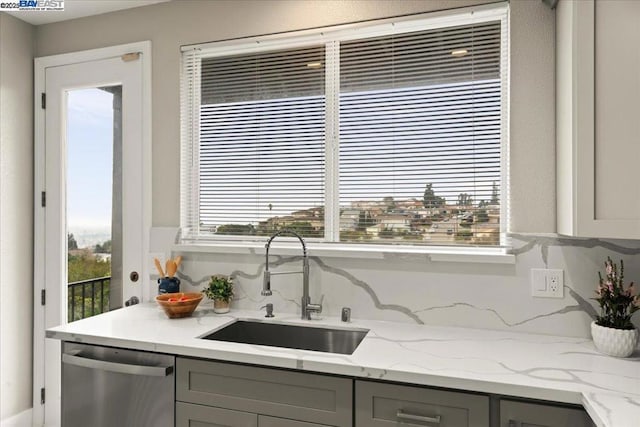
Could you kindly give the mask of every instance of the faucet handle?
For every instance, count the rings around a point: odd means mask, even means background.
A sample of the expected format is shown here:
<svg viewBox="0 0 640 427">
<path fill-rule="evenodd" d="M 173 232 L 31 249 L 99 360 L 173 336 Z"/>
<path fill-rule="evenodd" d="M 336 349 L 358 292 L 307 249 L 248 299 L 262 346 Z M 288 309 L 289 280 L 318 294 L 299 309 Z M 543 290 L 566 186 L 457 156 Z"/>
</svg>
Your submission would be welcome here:
<svg viewBox="0 0 640 427">
<path fill-rule="evenodd" d="M 322 312 L 322 304 L 316 304 L 308 303 L 306 308 L 308 313 L 312 313 L 321 314 Z"/>
<path fill-rule="evenodd" d="M 348 307 L 343 307 L 341 313 L 341 321 L 344 322 L 350 322 L 351 320 L 351 309 Z"/>
</svg>

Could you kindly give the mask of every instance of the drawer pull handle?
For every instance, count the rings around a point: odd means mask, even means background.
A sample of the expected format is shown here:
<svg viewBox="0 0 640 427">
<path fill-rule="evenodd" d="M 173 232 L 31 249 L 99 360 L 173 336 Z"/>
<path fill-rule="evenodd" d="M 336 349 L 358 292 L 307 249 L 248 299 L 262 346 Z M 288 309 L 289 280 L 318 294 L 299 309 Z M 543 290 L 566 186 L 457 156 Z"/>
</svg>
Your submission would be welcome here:
<svg viewBox="0 0 640 427">
<path fill-rule="evenodd" d="M 417 415 L 410 414 L 406 413 L 402 410 L 397 410 L 397 417 L 399 420 L 416 421 L 425 423 L 440 424 L 441 420 L 441 416 L 437 415 L 433 417 Z"/>
</svg>

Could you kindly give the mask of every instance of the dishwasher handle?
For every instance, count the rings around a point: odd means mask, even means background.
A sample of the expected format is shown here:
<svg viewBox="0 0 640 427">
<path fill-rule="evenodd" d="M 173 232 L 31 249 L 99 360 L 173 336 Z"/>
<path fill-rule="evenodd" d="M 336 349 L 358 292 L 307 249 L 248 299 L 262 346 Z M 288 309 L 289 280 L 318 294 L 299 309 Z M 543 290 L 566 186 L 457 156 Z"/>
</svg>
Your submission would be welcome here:
<svg viewBox="0 0 640 427">
<path fill-rule="evenodd" d="M 161 377 L 173 374 L 174 366 L 150 366 L 131 364 L 112 362 L 102 360 L 98 360 L 65 353 L 62 356 L 62 362 L 66 364 L 93 369 L 97 369 L 112 372 L 132 375 L 147 376 L 159 376 Z"/>
</svg>

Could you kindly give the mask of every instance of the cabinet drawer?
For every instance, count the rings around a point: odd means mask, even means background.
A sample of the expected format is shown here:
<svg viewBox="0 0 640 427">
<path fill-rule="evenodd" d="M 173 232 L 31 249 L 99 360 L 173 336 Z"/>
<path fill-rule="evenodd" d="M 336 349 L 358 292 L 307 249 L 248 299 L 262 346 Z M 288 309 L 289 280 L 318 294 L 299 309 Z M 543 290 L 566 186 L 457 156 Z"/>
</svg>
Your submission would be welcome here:
<svg viewBox="0 0 640 427">
<path fill-rule="evenodd" d="M 489 427 L 489 400 L 488 396 L 445 391 L 417 387 L 362 381 L 356 381 L 356 427 L 384 427 L 400 425 L 418 426 L 461 427 Z"/>
<path fill-rule="evenodd" d="M 258 427 L 258 416 L 255 414 L 218 408 L 204 406 L 185 403 L 180 402 L 176 402 L 176 427 Z"/>
<path fill-rule="evenodd" d="M 258 427 L 328 427 L 320 424 L 306 422 L 273 417 L 260 415 L 258 418 Z"/>
<path fill-rule="evenodd" d="M 505 400 L 501 400 L 500 405 L 500 427 L 595 427 L 589 417 L 584 410 L 579 409 L 551 406 L 547 405 Z"/>
<path fill-rule="evenodd" d="M 350 426 L 352 421 L 352 380 L 313 374 L 301 373 L 183 358 L 176 358 L 176 399 L 180 401 L 220 407 L 278 417 L 318 423 L 333 426 Z"/>
</svg>

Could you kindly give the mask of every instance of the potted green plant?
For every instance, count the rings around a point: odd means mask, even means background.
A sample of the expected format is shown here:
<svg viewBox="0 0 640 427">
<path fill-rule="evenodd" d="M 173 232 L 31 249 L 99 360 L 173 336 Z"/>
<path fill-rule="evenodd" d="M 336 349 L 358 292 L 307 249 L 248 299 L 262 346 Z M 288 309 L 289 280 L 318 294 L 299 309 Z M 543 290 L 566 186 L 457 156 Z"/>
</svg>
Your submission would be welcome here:
<svg viewBox="0 0 640 427">
<path fill-rule="evenodd" d="M 221 275 L 212 275 L 208 284 L 202 291 L 206 296 L 214 302 L 214 312 L 219 313 L 225 313 L 229 312 L 230 301 L 233 299 L 233 279 L 231 276 Z"/>
<path fill-rule="evenodd" d="M 605 354 L 617 357 L 628 357 L 636 348 L 638 340 L 638 332 L 631 320 L 634 313 L 640 308 L 640 297 L 635 294 L 633 281 L 625 290 L 624 281 L 624 263 L 620 260 L 620 268 L 608 257 L 605 263 L 605 277 L 598 271 L 599 282 L 595 299 L 599 304 L 601 313 L 591 325 L 591 330 L 594 343 L 597 349 Z"/>
</svg>

